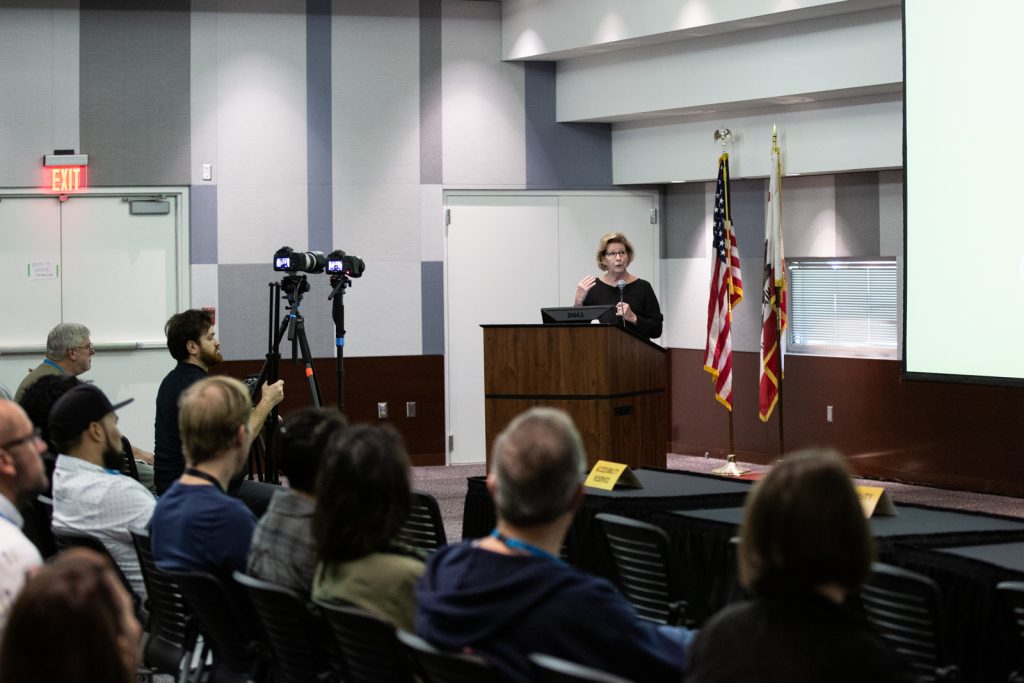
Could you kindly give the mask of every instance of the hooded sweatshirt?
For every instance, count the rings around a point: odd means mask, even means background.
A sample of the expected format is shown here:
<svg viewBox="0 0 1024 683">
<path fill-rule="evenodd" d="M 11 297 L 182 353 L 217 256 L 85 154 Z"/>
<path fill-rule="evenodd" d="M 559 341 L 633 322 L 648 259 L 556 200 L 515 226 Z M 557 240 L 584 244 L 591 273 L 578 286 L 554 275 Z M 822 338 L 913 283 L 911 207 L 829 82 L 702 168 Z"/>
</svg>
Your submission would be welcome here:
<svg viewBox="0 0 1024 683">
<path fill-rule="evenodd" d="M 625 677 L 652 683 L 663 681 L 680 682 L 685 664 L 685 648 L 660 632 L 654 624 L 638 618 L 633 608 L 608 581 L 589 575 L 553 559 L 528 555 L 505 555 L 478 548 L 470 541 L 442 548 L 431 557 L 416 590 L 417 605 L 416 633 L 443 650 L 460 651 L 467 647 L 493 665 L 511 681 L 533 681 L 528 655 L 541 652 Z"/>
</svg>

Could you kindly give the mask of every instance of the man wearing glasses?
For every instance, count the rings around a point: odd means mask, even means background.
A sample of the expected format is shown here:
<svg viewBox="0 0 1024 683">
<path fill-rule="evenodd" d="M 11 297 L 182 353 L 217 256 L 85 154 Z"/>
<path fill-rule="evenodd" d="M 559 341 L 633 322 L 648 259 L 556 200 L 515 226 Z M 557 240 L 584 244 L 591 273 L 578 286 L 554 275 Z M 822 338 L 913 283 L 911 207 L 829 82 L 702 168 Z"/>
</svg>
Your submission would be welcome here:
<svg viewBox="0 0 1024 683">
<path fill-rule="evenodd" d="M 69 322 L 59 324 L 50 331 L 47 338 L 46 354 L 42 363 L 30 372 L 20 384 L 15 395 L 15 400 L 19 401 L 26 390 L 40 378 L 49 375 L 64 374 L 72 376 L 81 375 L 91 369 L 92 356 L 96 353 L 90 339 L 90 330 L 82 324 Z"/>
<path fill-rule="evenodd" d="M 47 488 L 48 483 L 41 457 L 47 448 L 22 408 L 11 401 L 0 400 L 0 636 L 6 622 L 7 612 L 24 583 L 26 572 L 42 563 L 40 553 L 21 531 L 23 520 L 16 506 Z"/>
</svg>

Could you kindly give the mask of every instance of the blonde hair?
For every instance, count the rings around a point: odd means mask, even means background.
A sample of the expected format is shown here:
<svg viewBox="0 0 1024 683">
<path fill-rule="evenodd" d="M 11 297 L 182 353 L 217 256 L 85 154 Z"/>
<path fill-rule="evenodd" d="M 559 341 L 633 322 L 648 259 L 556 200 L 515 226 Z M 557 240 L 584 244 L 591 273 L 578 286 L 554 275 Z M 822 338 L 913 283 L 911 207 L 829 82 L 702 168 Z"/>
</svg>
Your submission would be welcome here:
<svg viewBox="0 0 1024 683">
<path fill-rule="evenodd" d="M 179 399 L 179 427 L 183 452 L 189 465 L 194 465 L 214 459 L 217 455 L 231 447 L 239 426 L 247 425 L 252 409 L 251 401 L 245 386 L 236 379 L 224 376 L 214 376 L 203 379 L 189 387 Z"/>
<path fill-rule="evenodd" d="M 607 266 L 603 260 L 609 244 L 612 243 L 621 243 L 626 251 L 628 260 L 627 265 L 631 264 L 634 257 L 634 250 L 630 241 L 620 232 L 611 232 L 604 235 L 600 238 L 596 254 L 596 259 L 599 270 L 607 271 Z"/>
</svg>

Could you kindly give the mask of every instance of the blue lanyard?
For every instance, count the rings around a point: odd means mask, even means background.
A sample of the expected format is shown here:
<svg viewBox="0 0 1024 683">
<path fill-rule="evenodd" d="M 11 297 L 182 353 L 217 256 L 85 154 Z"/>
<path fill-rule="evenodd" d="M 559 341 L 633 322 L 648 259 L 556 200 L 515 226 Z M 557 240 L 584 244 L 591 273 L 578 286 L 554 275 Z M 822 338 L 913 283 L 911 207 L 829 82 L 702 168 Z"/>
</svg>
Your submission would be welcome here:
<svg viewBox="0 0 1024 683">
<path fill-rule="evenodd" d="M 558 557 L 536 546 L 520 540 L 508 537 L 502 534 L 495 528 L 490 534 L 491 537 L 496 539 L 505 545 L 509 549 L 521 550 L 533 556 L 543 558 L 564 565 L 564 561 Z"/>
<path fill-rule="evenodd" d="M 44 358 L 43 364 L 47 364 L 59 370 L 61 374 L 65 374 L 64 369 L 59 365 L 48 358 Z"/>
</svg>

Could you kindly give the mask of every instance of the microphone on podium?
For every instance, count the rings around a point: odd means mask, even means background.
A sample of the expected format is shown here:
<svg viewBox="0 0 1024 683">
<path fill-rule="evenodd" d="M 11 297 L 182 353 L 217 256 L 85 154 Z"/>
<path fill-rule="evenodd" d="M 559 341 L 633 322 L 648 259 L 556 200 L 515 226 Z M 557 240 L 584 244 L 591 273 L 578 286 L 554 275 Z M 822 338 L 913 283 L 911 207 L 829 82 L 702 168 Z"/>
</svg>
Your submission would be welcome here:
<svg viewBox="0 0 1024 683">
<path fill-rule="evenodd" d="M 623 303 L 624 289 L 626 284 L 624 280 L 621 279 L 617 281 L 617 285 L 619 292 L 620 300 L 620 304 Z M 623 314 L 622 319 L 622 324 L 625 328 L 625 318 Z"/>
</svg>

